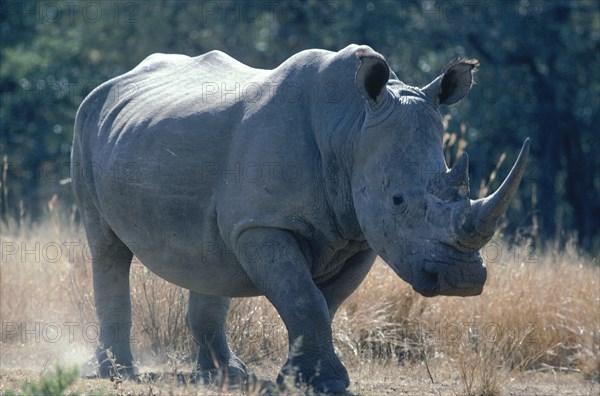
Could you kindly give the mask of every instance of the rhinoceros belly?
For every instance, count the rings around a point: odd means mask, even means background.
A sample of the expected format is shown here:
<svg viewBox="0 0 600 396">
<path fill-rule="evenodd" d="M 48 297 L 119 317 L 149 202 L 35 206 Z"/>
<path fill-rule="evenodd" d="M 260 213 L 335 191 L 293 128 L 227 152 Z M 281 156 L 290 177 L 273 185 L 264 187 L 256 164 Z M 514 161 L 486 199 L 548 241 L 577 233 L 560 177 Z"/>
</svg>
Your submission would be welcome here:
<svg viewBox="0 0 600 396">
<path fill-rule="evenodd" d="M 96 193 L 103 216 L 111 228 L 145 266 L 158 275 L 175 284 L 201 293 L 238 296 L 257 295 L 257 291 L 232 252 L 224 243 L 217 225 L 216 203 L 218 199 L 220 179 L 213 172 L 225 155 L 228 138 L 225 132 L 193 129 L 197 124 L 175 120 L 150 127 L 123 129 L 118 139 L 109 140 L 98 157 L 109 159 L 103 162 L 97 161 L 99 177 L 95 180 Z"/>
<path fill-rule="evenodd" d="M 188 197 L 182 198 L 173 197 L 159 200 L 151 198 L 156 194 L 160 194 L 162 190 L 146 191 L 132 187 L 125 189 L 123 195 L 114 199 L 108 218 L 109 224 L 122 241 L 129 247 L 142 264 L 164 279 L 177 285 L 200 293 L 237 296 L 257 295 L 258 292 L 238 262 L 233 251 L 226 246 L 220 236 L 216 222 L 216 217 L 211 211 L 211 202 L 197 202 Z M 129 199 L 132 190 L 141 195 L 134 201 Z"/>
</svg>

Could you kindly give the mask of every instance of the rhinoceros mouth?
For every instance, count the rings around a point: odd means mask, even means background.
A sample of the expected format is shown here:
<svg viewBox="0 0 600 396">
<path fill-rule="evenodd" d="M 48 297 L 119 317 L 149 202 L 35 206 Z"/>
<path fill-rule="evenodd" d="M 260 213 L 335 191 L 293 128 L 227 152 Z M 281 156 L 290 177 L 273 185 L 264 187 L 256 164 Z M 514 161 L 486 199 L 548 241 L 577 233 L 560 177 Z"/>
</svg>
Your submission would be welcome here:
<svg viewBox="0 0 600 396">
<path fill-rule="evenodd" d="M 426 297 L 431 297 L 439 295 L 456 296 L 475 296 L 481 294 L 487 277 L 487 272 L 486 268 L 481 261 L 477 260 L 472 262 L 456 264 L 464 268 L 465 276 L 458 279 L 451 279 L 443 268 L 453 264 L 426 261 L 422 269 L 413 275 L 413 289 L 420 294 Z"/>
<path fill-rule="evenodd" d="M 428 270 L 424 268 L 413 275 L 413 283 L 412 281 L 413 290 L 426 297 L 432 297 L 438 295 L 440 290 L 439 273 Z"/>
</svg>

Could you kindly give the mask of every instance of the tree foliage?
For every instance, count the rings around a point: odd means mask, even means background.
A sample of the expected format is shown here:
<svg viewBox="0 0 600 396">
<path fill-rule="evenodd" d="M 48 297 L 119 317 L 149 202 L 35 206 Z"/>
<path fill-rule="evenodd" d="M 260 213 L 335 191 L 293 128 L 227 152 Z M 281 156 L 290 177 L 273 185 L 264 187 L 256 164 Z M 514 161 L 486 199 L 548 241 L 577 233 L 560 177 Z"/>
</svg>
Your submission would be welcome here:
<svg viewBox="0 0 600 396">
<path fill-rule="evenodd" d="M 591 251 L 600 250 L 600 146 L 598 137 L 600 89 L 600 10 L 596 0 L 550 1 L 511 0 L 477 1 L 235 1 L 126 0 L 120 1 L 5 1 L 0 4 L 1 63 L 0 68 L 0 158 L 4 158 L 0 212 L 3 218 L 23 215 L 35 221 L 55 194 L 64 205 L 72 205 L 68 168 L 74 116 L 79 103 L 97 85 L 131 68 L 154 52 L 180 53 L 192 56 L 217 48 L 252 66 L 271 69 L 296 52 L 309 48 L 338 50 L 350 43 L 368 44 L 385 56 L 400 79 L 412 85 L 422 85 L 434 78 L 446 62 L 460 56 L 476 57 L 482 62 L 477 85 L 465 103 L 443 110 L 450 115 L 449 130 L 467 142 L 472 164 L 472 190 L 475 195 L 504 151 L 511 162 L 525 137 L 532 137 L 533 156 L 526 180 L 509 212 L 511 229 L 531 230 L 544 241 L 577 237 L 581 247 Z"/>
</svg>

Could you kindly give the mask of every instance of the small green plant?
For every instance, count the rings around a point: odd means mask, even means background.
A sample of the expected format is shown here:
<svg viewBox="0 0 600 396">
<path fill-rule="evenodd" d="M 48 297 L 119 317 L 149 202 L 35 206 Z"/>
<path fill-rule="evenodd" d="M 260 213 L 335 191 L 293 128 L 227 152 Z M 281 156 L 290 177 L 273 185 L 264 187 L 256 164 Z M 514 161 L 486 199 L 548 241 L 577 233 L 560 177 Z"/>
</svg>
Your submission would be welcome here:
<svg viewBox="0 0 600 396">
<path fill-rule="evenodd" d="M 43 375 L 38 384 L 29 382 L 23 385 L 21 394 L 34 396 L 57 396 L 64 395 L 67 388 L 76 381 L 79 376 L 79 370 L 77 367 L 65 368 L 57 366 L 54 372 Z M 5 391 L 5 396 L 15 396 L 17 393 L 11 390 Z"/>
</svg>

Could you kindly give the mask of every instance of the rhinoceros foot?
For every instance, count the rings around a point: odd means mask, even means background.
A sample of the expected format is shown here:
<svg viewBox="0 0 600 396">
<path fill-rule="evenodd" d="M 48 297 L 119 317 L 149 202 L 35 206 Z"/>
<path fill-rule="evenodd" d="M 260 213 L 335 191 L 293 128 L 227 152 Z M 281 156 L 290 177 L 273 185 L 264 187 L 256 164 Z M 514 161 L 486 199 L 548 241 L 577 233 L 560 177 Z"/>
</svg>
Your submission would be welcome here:
<svg viewBox="0 0 600 396">
<path fill-rule="evenodd" d="M 195 380 L 192 382 L 208 385 L 214 385 L 220 387 L 227 386 L 230 388 L 242 387 L 248 379 L 248 371 L 245 363 L 232 352 L 230 352 L 230 357 L 227 365 L 216 368 L 214 366 L 209 368 L 198 366 L 197 370 L 194 376 Z"/>
<path fill-rule="evenodd" d="M 297 356 L 287 361 L 277 379 L 277 383 L 284 389 L 292 386 L 299 387 L 306 384 L 317 394 L 324 393 L 343 393 L 350 384 L 349 377 L 346 369 L 340 361 L 333 351 L 329 356 L 320 358 L 316 361 L 307 357 Z"/>
<path fill-rule="evenodd" d="M 116 378 L 137 380 L 138 376 L 135 371 L 131 358 L 120 359 L 121 353 L 117 356 L 113 355 L 112 349 L 105 349 L 100 347 L 95 351 L 99 362 L 98 377 L 103 378 L 109 378 L 113 379 Z M 127 353 L 123 353 L 123 355 L 127 355 Z"/>
</svg>

